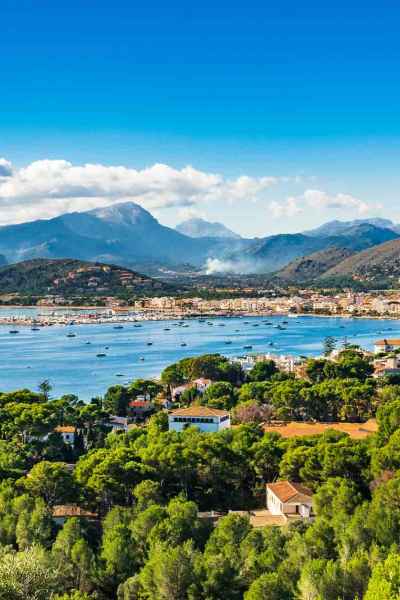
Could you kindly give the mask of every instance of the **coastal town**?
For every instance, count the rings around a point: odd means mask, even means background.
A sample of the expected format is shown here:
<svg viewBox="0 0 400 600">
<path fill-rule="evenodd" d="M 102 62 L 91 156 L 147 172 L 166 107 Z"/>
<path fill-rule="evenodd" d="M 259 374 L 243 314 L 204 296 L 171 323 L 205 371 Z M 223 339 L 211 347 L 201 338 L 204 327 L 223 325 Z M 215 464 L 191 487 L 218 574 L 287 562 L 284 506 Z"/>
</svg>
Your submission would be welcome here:
<svg viewBox="0 0 400 600">
<path fill-rule="evenodd" d="M 278 315 L 293 317 L 303 314 L 359 317 L 396 318 L 400 316 L 400 291 L 387 291 L 355 293 L 350 291 L 331 295 L 327 293 L 317 293 L 306 289 L 297 291 L 295 295 L 278 295 L 273 291 L 265 290 L 255 297 L 247 297 L 216 299 L 204 299 L 200 297 L 183 297 L 167 296 L 145 297 L 130 302 L 113 297 L 101 298 L 103 306 L 74 306 L 72 301 L 58 295 L 48 295 L 40 299 L 35 306 L 37 310 L 33 315 L 29 310 L 24 314 L 23 307 L 15 305 L 19 310 L 13 315 L 12 306 L 6 306 L 7 310 L 3 315 L 0 308 L 0 324 L 9 324 L 28 325 L 39 324 L 43 326 L 52 325 L 81 324 L 150 320 L 183 319 L 197 317 L 261 316 Z"/>
</svg>

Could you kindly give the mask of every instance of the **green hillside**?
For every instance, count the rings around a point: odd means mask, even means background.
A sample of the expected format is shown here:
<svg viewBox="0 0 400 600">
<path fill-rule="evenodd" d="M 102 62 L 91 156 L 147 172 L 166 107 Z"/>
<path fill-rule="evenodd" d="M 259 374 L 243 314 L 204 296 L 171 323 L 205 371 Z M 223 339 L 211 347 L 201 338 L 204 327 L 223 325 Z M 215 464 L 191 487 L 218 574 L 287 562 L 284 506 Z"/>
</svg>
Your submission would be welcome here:
<svg viewBox="0 0 400 600">
<path fill-rule="evenodd" d="M 119 296 L 131 296 L 155 293 L 167 293 L 173 287 L 120 266 L 69 259 L 36 259 L 5 266 L 0 268 L 0 289 L 2 294 L 17 294 L 22 296 L 29 295 L 36 296 L 55 295 L 67 298 L 79 296 L 84 297 Z"/>
</svg>

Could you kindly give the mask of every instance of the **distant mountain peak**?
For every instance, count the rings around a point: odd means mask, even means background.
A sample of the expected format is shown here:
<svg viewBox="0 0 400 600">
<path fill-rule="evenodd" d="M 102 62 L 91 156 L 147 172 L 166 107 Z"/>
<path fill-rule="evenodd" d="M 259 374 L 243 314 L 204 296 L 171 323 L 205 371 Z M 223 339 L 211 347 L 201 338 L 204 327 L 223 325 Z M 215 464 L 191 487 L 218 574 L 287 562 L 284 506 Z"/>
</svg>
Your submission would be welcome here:
<svg viewBox="0 0 400 600">
<path fill-rule="evenodd" d="M 333 220 L 325 223 L 314 229 L 305 231 L 304 234 L 308 236 L 316 237 L 341 235 L 351 229 L 357 227 L 367 226 L 374 227 L 381 229 L 388 229 L 398 232 L 398 227 L 389 219 L 376 217 L 374 218 L 357 219 L 349 221 Z"/>
<path fill-rule="evenodd" d="M 127 201 L 94 209 L 86 212 L 106 222 L 121 225 L 132 225 L 155 222 L 156 220 L 149 212 L 139 205 L 131 201 Z"/>
<path fill-rule="evenodd" d="M 228 228 L 224 224 L 217 222 L 210 222 L 200 218 L 190 218 L 177 225 L 175 229 L 179 232 L 193 238 L 211 237 L 218 238 L 232 238 L 239 239 L 242 237 Z"/>
</svg>

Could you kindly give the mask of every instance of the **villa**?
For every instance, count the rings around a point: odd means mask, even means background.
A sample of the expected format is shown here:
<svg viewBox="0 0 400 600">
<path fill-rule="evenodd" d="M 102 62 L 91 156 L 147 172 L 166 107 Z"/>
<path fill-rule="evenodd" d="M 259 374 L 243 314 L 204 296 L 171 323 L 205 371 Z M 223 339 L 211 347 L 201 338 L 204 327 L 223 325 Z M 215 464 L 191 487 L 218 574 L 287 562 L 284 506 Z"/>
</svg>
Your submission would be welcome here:
<svg viewBox="0 0 400 600">
<path fill-rule="evenodd" d="M 76 428 L 73 426 L 57 426 L 54 430 L 54 432 L 59 433 L 62 437 L 64 443 L 67 444 L 74 445 L 75 440 Z"/>
<path fill-rule="evenodd" d="M 383 352 L 391 352 L 395 350 L 400 349 L 400 339 L 381 339 L 383 340 L 378 340 L 374 342 L 374 352 L 377 354 Z"/>
<path fill-rule="evenodd" d="M 301 519 L 299 518 L 308 519 L 313 517 L 312 498 L 312 491 L 301 484 L 288 481 L 278 481 L 280 482 L 266 484 L 266 500 L 267 508 L 272 515 L 283 516 L 286 521 L 294 518 Z"/>
<path fill-rule="evenodd" d="M 199 406 L 190 406 L 192 407 L 176 409 L 168 415 L 169 423 L 169 430 L 180 432 L 192 425 L 194 425 L 204 432 L 217 432 L 231 427 L 229 412 L 222 410 Z"/>
</svg>

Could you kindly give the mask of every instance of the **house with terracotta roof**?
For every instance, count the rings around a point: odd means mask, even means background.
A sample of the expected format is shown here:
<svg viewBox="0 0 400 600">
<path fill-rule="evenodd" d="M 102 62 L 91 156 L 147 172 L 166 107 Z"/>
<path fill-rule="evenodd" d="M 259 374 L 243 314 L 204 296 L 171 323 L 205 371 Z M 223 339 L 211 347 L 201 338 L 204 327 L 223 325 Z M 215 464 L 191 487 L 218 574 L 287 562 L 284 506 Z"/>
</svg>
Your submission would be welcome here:
<svg viewBox="0 0 400 600">
<path fill-rule="evenodd" d="M 128 407 L 129 416 L 134 417 L 142 417 L 146 416 L 151 413 L 154 409 L 154 405 L 150 399 L 150 395 L 146 394 L 146 395 L 137 396 L 135 400 L 130 401 Z"/>
<path fill-rule="evenodd" d="M 298 518 L 308 519 L 313 517 L 312 498 L 312 491 L 308 488 L 301 484 L 288 481 L 278 481 L 278 482 L 266 484 L 266 500 L 267 508 L 272 515 L 279 515 L 284 516 L 287 521 Z"/>
<path fill-rule="evenodd" d="M 173 411 L 168 415 L 169 423 L 169 430 L 180 432 L 190 426 L 194 425 L 204 432 L 218 432 L 231 426 L 230 419 L 230 415 L 228 411 L 199 406 L 193 406 L 186 408 L 180 408 Z"/>
<path fill-rule="evenodd" d="M 383 340 L 378 340 L 374 342 L 374 352 L 377 354 L 383 352 L 391 352 L 395 350 L 400 349 L 400 339 L 381 339 Z"/>
<path fill-rule="evenodd" d="M 73 445 L 75 441 L 76 428 L 73 426 L 57 426 L 54 430 L 55 433 L 59 433 L 62 437 L 65 444 L 68 444 Z"/>
<path fill-rule="evenodd" d="M 178 386 L 172 389 L 172 399 L 175 401 L 179 400 L 180 396 L 186 391 L 192 389 L 196 389 L 202 395 L 206 390 L 212 383 L 212 380 L 205 378 L 201 377 L 187 383 Z"/>
<path fill-rule="evenodd" d="M 55 522 L 60 525 L 63 525 L 68 518 L 81 518 L 91 520 L 98 520 L 98 514 L 94 512 L 84 509 L 79 506 L 74 504 L 69 505 L 54 505 L 52 512 L 52 516 Z"/>
</svg>

